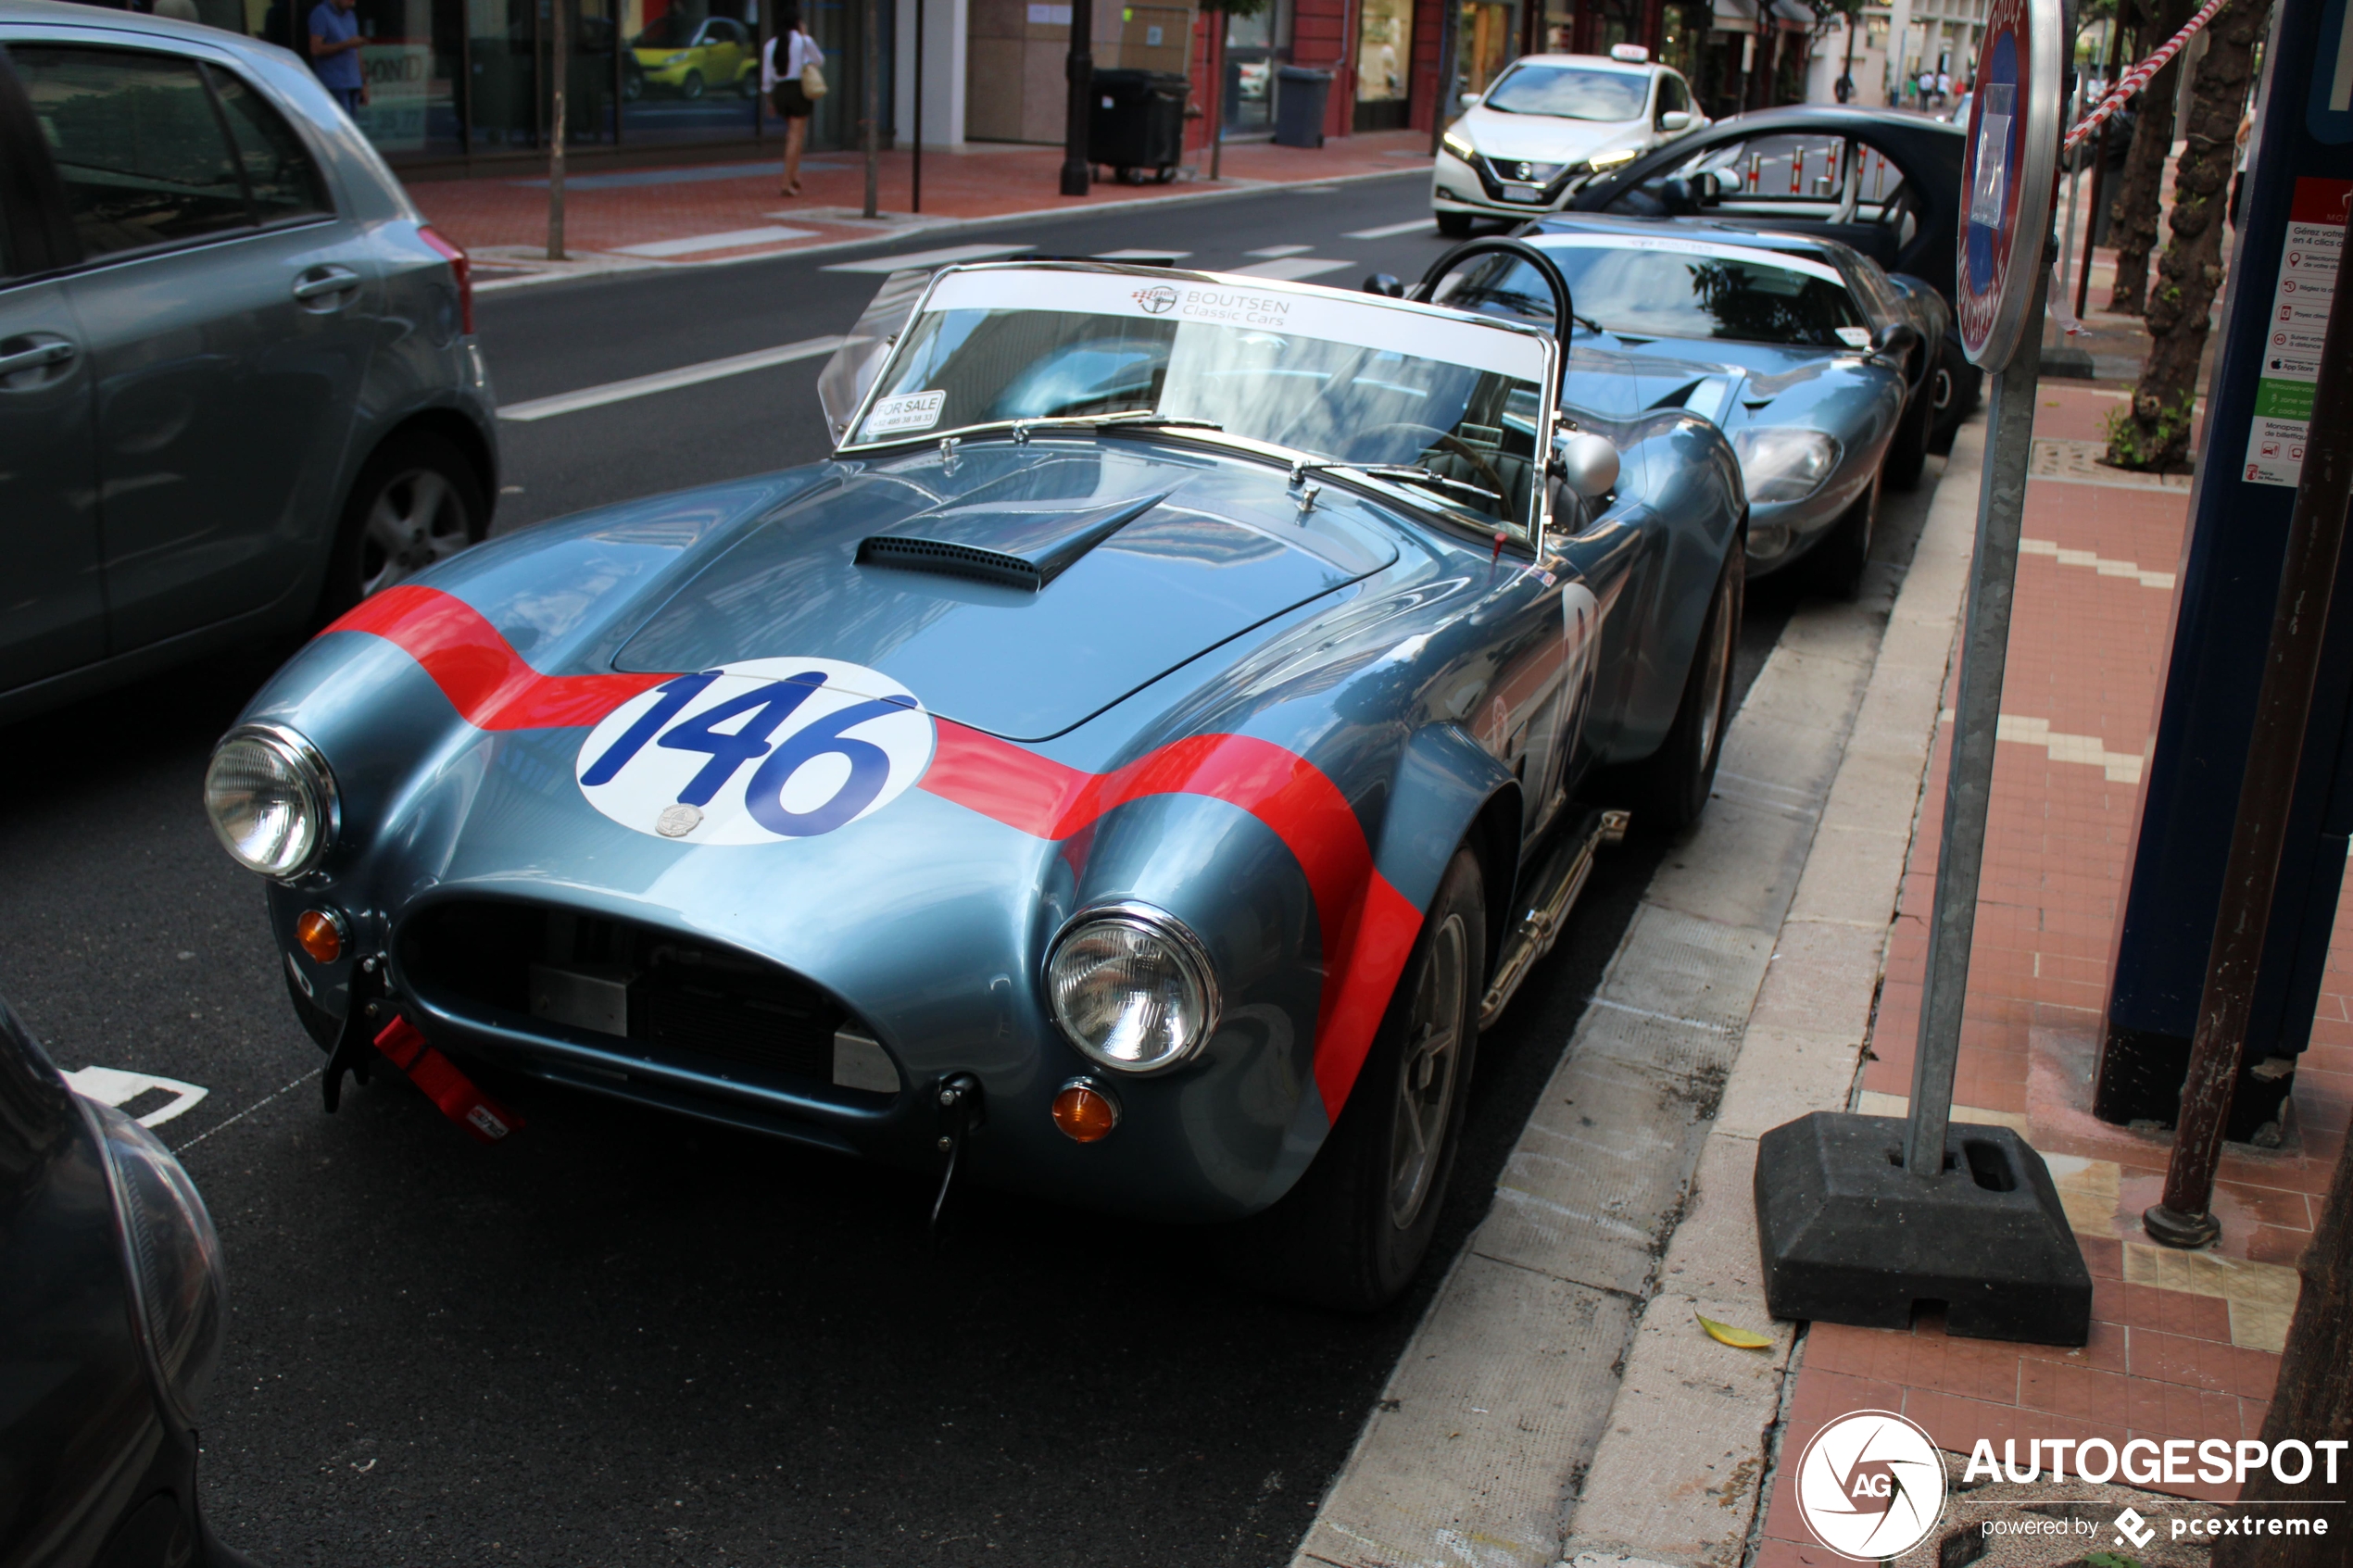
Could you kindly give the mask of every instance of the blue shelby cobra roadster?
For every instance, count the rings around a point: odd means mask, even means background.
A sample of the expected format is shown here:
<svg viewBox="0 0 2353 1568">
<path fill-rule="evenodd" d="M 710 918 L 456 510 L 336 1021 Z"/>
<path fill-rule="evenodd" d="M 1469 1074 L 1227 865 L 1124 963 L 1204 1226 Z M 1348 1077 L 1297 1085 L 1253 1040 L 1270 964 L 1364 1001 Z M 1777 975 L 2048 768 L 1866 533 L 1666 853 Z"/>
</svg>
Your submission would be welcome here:
<svg viewBox="0 0 2353 1568">
<path fill-rule="evenodd" d="M 229 851 L 263 876 L 296 1011 L 332 1059 L 328 1092 L 379 1047 L 485 1137 L 514 1124 L 470 1073 L 526 1101 L 542 1080 L 812 1144 L 1138 1215 L 1222 1223 L 1270 1287 L 1349 1309 L 1389 1300 L 1423 1260 L 1447 1181 L 1478 1038 L 1550 943 L 1602 845 L 1625 824 L 1672 831 L 1705 806 L 1724 729 L 1743 584 L 1742 470 L 1719 429 L 1681 408 L 1610 420 L 1576 408 L 1553 325 L 1267 280 L 1111 264 L 1003 263 L 891 280 L 822 380 L 837 449 L 818 465 L 577 515 L 485 545 L 362 603 L 285 665 L 217 748 L 206 783 L 208 811 Z M 1496 248 L 1538 263 L 1572 313 L 1558 270 L 1516 241 L 1482 240 L 1442 260 L 1420 292 Z"/>
</svg>

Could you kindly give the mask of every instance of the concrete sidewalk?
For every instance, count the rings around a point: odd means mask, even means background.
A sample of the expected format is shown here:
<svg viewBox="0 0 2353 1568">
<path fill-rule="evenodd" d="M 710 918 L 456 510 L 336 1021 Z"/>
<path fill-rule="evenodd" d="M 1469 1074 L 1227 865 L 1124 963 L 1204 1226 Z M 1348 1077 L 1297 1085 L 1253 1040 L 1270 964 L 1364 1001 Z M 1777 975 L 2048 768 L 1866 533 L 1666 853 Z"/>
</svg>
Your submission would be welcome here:
<svg viewBox="0 0 2353 1568">
<path fill-rule="evenodd" d="M 781 149 L 768 161 L 683 162 L 673 167 L 576 173 L 566 181 L 567 262 L 547 262 L 547 182 L 543 170 L 497 178 L 414 182 L 408 190 L 434 226 L 473 255 L 484 287 L 617 270 L 710 264 L 944 231 L 980 221 L 1202 199 L 1280 186 L 1309 186 L 1427 171 L 1430 162 L 1428 133 L 1407 131 L 1339 138 L 1315 150 L 1248 143 L 1225 148 L 1220 180 L 1208 181 L 1205 165 L 1189 167 L 1170 184 L 1096 183 L 1085 198 L 1059 196 L 1060 147 L 975 143 L 960 152 L 926 149 L 923 170 L 923 212 L 911 213 L 912 155 L 903 151 L 881 155 L 877 220 L 863 220 L 864 162 L 855 154 L 812 155 L 804 163 L 800 197 L 780 195 Z"/>
</svg>

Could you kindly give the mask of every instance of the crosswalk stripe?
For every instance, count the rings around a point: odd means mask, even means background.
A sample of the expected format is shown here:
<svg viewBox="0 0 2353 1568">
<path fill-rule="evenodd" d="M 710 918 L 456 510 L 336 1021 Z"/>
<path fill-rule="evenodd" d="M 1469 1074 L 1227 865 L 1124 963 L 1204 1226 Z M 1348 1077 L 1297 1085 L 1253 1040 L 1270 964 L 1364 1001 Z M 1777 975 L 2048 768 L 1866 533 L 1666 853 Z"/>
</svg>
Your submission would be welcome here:
<svg viewBox="0 0 2353 1568">
<path fill-rule="evenodd" d="M 1299 281 L 1348 268 L 1352 264 L 1349 260 L 1294 256 L 1231 269 L 1233 274 L 1260 277 L 1278 281 Z"/>
<path fill-rule="evenodd" d="M 834 263 L 823 267 L 824 271 L 841 273 L 886 274 L 904 270 L 943 267 L 961 262 L 1004 257 L 1035 248 L 1032 245 L 979 245 L 975 244 L 900 255 Z"/>
<path fill-rule="evenodd" d="M 767 226 L 759 228 L 686 237 L 615 247 L 616 254 L 653 258 L 660 258 L 815 237 L 817 231 L 780 226 Z"/>
<path fill-rule="evenodd" d="M 1352 239 L 1369 240 L 1384 239 L 1416 232 L 1434 232 L 1434 220 L 1425 215 L 1411 220 L 1348 232 L 1343 237 Z"/>
<path fill-rule="evenodd" d="M 503 407 L 498 411 L 501 420 L 527 422 L 829 354 L 844 341 L 837 334 L 714 360 Z"/>
<path fill-rule="evenodd" d="M 1247 250 L 1244 255 L 1267 258 L 1277 258 L 1304 254 L 1315 248 L 1308 245 L 1280 245 Z"/>
</svg>

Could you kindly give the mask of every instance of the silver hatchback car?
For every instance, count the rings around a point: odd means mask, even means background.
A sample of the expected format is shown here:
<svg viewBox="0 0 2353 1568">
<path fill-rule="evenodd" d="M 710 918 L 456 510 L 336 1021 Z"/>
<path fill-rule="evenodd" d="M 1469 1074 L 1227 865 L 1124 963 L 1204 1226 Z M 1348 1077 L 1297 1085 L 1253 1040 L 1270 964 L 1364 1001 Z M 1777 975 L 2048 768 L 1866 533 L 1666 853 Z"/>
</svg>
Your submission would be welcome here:
<svg viewBox="0 0 2353 1568">
<path fill-rule="evenodd" d="M 485 536 L 497 490 L 495 401 L 475 336 L 467 257 L 427 225 L 379 157 L 300 60 L 287 51 L 200 25 L 42 0 L 0 0 L 0 722 L 59 704 L 233 642 L 304 631 L 370 594 Z"/>
</svg>

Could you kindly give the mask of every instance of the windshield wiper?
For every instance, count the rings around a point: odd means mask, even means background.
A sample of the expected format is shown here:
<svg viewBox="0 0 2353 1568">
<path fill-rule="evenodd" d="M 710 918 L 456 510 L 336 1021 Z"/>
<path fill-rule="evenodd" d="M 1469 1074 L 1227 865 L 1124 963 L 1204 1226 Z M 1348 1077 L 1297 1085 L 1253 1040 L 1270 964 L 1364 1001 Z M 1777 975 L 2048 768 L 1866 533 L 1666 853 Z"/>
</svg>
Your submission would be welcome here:
<svg viewBox="0 0 2353 1568">
<path fill-rule="evenodd" d="M 1491 490 L 1441 474 L 1416 464 L 1369 464 L 1336 461 L 1294 463 L 1291 470 L 1291 483 L 1296 486 L 1308 471 L 1346 471 L 1428 489 L 1451 496 L 1470 499 L 1502 511 L 1504 497 Z"/>
</svg>

